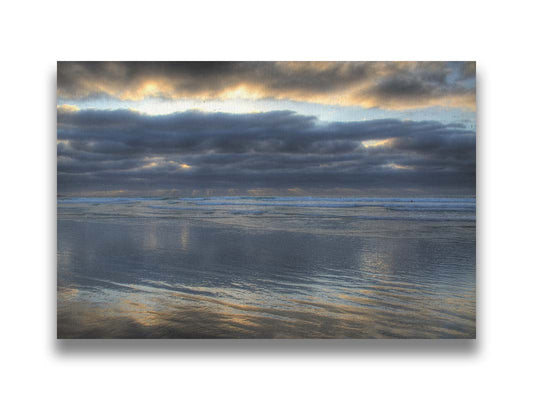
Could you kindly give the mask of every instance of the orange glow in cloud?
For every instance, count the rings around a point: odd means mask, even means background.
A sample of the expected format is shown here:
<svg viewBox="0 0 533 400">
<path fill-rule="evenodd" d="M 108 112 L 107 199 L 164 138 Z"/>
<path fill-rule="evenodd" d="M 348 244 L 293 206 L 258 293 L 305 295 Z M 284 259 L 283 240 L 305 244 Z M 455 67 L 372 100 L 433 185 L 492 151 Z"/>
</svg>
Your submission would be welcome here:
<svg viewBox="0 0 533 400">
<path fill-rule="evenodd" d="M 408 166 L 392 163 L 391 164 L 387 164 L 387 166 L 393 169 L 408 170 L 412 170 L 416 169 L 412 166 Z"/>
<path fill-rule="evenodd" d="M 388 145 L 392 143 L 392 139 L 386 139 L 382 140 L 371 140 L 363 141 L 361 142 L 365 148 L 377 147 L 384 146 Z"/>
<path fill-rule="evenodd" d="M 79 111 L 79 108 L 76 106 L 75 105 L 63 104 L 64 105 L 59 105 L 57 106 L 57 110 L 60 112 L 75 112 Z"/>
</svg>

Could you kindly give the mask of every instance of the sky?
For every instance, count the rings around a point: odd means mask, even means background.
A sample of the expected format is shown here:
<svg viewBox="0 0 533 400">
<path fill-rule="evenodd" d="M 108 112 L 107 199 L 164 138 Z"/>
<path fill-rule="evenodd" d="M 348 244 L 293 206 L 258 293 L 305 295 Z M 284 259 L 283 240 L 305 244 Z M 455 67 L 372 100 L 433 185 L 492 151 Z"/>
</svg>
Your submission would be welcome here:
<svg viewBox="0 0 533 400">
<path fill-rule="evenodd" d="M 57 176 L 59 196 L 214 196 L 249 195 L 394 196 L 473 196 L 476 189 L 476 85 L 474 62 L 57 62 Z"/>
</svg>

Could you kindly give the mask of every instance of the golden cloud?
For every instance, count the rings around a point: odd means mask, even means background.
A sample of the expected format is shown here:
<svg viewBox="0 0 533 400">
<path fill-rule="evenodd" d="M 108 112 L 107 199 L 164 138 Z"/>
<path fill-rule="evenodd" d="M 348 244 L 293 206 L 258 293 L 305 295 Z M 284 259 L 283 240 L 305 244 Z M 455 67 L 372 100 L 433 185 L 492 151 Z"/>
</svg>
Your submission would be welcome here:
<svg viewBox="0 0 533 400">
<path fill-rule="evenodd" d="M 373 107 L 388 109 L 420 108 L 433 106 L 454 107 L 476 110 L 475 81 L 475 62 L 446 63 L 442 62 L 334 62 L 192 63 L 111 63 L 58 63 L 58 97 L 66 99 L 103 95 L 125 100 L 137 101 L 148 98 L 185 99 L 189 100 L 264 99 L 289 100 L 331 105 Z"/>
<path fill-rule="evenodd" d="M 61 104 L 63 105 L 58 105 L 57 108 L 58 112 L 75 112 L 79 111 L 79 108 L 77 106 L 73 105 L 65 104 Z"/>
</svg>

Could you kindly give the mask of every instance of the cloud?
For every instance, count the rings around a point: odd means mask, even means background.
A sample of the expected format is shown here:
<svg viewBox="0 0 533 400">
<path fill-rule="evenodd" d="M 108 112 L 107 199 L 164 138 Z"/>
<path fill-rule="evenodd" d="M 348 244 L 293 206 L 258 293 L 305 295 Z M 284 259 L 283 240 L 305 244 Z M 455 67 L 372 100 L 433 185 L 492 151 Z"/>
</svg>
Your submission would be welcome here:
<svg viewBox="0 0 533 400">
<path fill-rule="evenodd" d="M 176 99 L 201 99 L 205 100 L 238 98 L 257 99 L 282 99 L 336 105 L 352 105 L 398 109 L 439 106 L 475 109 L 475 63 L 470 62 L 243 62 L 58 62 L 58 97 L 64 100 L 108 96 L 124 100 L 140 100 L 153 97 Z"/>
<path fill-rule="evenodd" d="M 475 63 L 462 63 L 448 70 L 442 68 L 442 63 L 427 63 L 422 67 L 418 66 L 414 68 L 401 69 L 383 78 L 367 89 L 364 94 L 385 108 L 394 108 L 397 103 L 406 108 L 423 104 L 427 106 L 445 106 L 475 109 L 476 96 L 474 86 L 464 85 L 464 79 L 475 79 Z M 453 72 L 457 77 L 450 79 L 449 75 Z"/>
<path fill-rule="evenodd" d="M 256 188 L 284 189 L 301 188 L 310 191 L 319 191 L 334 187 L 363 190 L 375 188 L 421 188 L 427 191 L 452 190 L 473 193 L 475 189 L 475 133 L 459 124 L 444 124 L 432 121 L 416 122 L 391 119 L 354 122 L 324 123 L 315 118 L 286 111 L 250 114 L 237 114 L 186 112 L 160 116 L 151 116 L 128 110 L 103 111 L 99 110 L 74 111 L 58 109 L 58 193 L 65 194 L 86 191 L 119 190 L 142 191 L 196 189 L 252 190 Z"/>
<path fill-rule="evenodd" d="M 74 105 L 64 104 L 62 105 L 58 105 L 57 108 L 58 112 L 74 112 L 79 111 L 79 107 L 78 107 Z"/>
</svg>

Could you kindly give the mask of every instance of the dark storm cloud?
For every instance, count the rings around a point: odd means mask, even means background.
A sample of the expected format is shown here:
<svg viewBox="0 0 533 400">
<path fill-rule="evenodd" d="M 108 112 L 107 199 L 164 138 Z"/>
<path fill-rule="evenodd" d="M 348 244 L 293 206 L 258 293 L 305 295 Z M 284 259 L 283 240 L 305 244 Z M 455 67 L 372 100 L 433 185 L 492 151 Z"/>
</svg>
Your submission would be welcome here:
<svg viewBox="0 0 533 400">
<path fill-rule="evenodd" d="M 58 87 L 61 94 L 73 97 L 84 94 L 86 90 L 95 94 L 106 91 L 106 86 L 131 88 L 149 81 L 167 80 L 173 84 L 173 89 L 186 94 L 207 91 L 216 93 L 226 88 L 243 83 L 259 83 L 275 89 L 299 89 L 314 92 L 326 92 L 337 89 L 349 82 L 358 81 L 368 76 L 372 67 L 372 63 L 340 63 L 324 64 L 324 68 L 316 68 L 320 63 L 231 62 L 230 62 L 74 62 L 70 63 L 60 63 L 58 69 Z M 87 87 L 91 83 L 99 83 L 91 89 Z M 82 93 L 75 93 L 81 89 Z"/>
<path fill-rule="evenodd" d="M 442 105 L 452 104 L 459 98 L 475 105 L 475 86 L 473 82 L 475 78 L 475 63 L 469 62 L 452 62 L 448 63 L 428 62 L 409 66 L 409 68 L 399 68 L 392 73 L 382 78 L 366 90 L 365 94 L 370 97 L 376 98 L 379 103 L 390 104 L 397 102 L 408 104 L 412 102 L 420 102 L 440 99 Z M 465 83 L 470 80 L 470 84 Z"/>
<path fill-rule="evenodd" d="M 433 121 L 417 122 L 391 119 L 342 123 L 323 123 L 313 117 L 299 115 L 289 111 L 249 114 L 235 114 L 187 112 L 161 116 L 151 116 L 131 111 L 65 111 L 58 109 L 58 192 L 62 194 L 107 190 L 202 189 L 216 188 L 245 190 L 264 187 L 278 189 L 297 187 L 310 191 L 331 188 L 421 188 L 429 191 L 444 188 L 471 193 L 475 192 L 475 133 L 457 124 L 446 125 Z"/>
<path fill-rule="evenodd" d="M 147 97 L 216 99 L 236 96 L 284 99 L 319 103 L 391 108 L 427 107 L 436 105 L 475 108 L 475 63 L 470 62 L 251 62 L 60 62 L 58 66 L 58 95 L 60 99 L 84 98 L 94 96 L 109 96 L 127 100 L 140 100 Z"/>
</svg>

